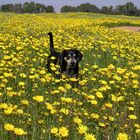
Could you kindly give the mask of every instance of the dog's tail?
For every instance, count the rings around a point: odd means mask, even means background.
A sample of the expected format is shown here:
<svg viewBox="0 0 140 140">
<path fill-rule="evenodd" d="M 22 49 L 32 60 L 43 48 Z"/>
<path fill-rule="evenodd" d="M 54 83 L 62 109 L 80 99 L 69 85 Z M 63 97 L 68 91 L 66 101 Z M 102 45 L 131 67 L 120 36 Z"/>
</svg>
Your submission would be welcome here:
<svg viewBox="0 0 140 140">
<path fill-rule="evenodd" d="M 50 38 L 50 51 L 51 53 L 55 52 L 54 47 L 53 41 L 53 37 L 52 32 L 49 32 L 48 34 Z"/>
</svg>

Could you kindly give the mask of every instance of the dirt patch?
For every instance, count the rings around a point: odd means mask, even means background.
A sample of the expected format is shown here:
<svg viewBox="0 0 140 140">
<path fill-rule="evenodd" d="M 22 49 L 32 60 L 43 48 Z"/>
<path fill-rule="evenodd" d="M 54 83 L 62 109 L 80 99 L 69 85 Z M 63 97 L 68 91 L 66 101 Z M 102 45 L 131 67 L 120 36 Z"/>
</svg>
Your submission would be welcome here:
<svg viewBox="0 0 140 140">
<path fill-rule="evenodd" d="M 140 26 L 122 26 L 118 27 L 114 27 L 113 29 L 118 29 L 125 30 L 136 31 L 140 31 Z"/>
</svg>

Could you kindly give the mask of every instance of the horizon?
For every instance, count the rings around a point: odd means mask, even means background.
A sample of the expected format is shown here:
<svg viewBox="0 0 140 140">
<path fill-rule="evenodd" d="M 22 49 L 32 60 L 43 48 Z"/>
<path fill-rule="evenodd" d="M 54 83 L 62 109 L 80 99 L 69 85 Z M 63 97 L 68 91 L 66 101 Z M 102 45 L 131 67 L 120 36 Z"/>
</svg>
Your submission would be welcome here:
<svg viewBox="0 0 140 140">
<path fill-rule="evenodd" d="M 13 4 L 18 3 L 22 3 L 22 4 L 26 2 L 30 2 L 33 1 L 33 2 L 42 4 L 47 5 L 52 5 L 54 8 L 55 12 L 60 12 L 61 7 L 66 6 L 64 5 L 73 6 L 77 6 L 83 3 L 88 3 L 93 4 L 100 8 L 104 6 L 112 6 L 114 7 L 118 5 L 122 5 L 127 3 L 128 2 L 133 2 L 135 6 L 139 9 L 140 9 L 140 1 L 136 0 L 117 0 L 119 1 L 111 0 L 105 0 L 107 1 L 101 0 L 77 0 L 76 2 L 73 0 L 69 1 L 65 0 L 58 0 L 60 1 L 52 0 L 47 0 L 49 1 L 43 0 L 10 0 L 4 1 L 6 0 L 0 0 L 0 5 L 12 3 Z"/>
</svg>

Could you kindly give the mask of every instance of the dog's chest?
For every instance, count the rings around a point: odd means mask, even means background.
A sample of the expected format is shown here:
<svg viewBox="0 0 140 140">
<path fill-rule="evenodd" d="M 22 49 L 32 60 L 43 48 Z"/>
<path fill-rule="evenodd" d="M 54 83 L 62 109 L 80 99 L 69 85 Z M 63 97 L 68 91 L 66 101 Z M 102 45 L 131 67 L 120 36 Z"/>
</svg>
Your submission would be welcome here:
<svg viewBox="0 0 140 140">
<path fill-rule="evenodd" d="M 73 70 L 67 70 L 63 71 L 62 75 L 65 75 L 67 77 L 76 77 L 75 71 Z"/>
</svg>

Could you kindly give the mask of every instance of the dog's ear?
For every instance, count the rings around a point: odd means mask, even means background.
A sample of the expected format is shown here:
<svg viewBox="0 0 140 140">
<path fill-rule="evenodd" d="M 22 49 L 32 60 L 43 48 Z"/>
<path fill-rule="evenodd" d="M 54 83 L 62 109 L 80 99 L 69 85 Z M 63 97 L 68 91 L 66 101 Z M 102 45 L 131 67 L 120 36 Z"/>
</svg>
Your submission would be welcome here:
<svg viewBox="0 0 140 140">
<path fill-rule="evenodd" d="M 78 50 L 76 50 L 76 51 L 79 61 L 81 61 L 83 56 L 81 52 Z"/>
<path fill-rule="evenodd" d="M 67 56 L 67 50 L 63 50 L 60 54 L 59 58 L 59 62 L 61 66 L 64 65 L 65 65 L 64 57 Z"/>
<path fill-rule="evenodd" d="M 61 53 L 62 58 L 65 58 L 63 57 L 67 56 L 68 51 L 67 50 L 63 50 Z"/>
</svg>

